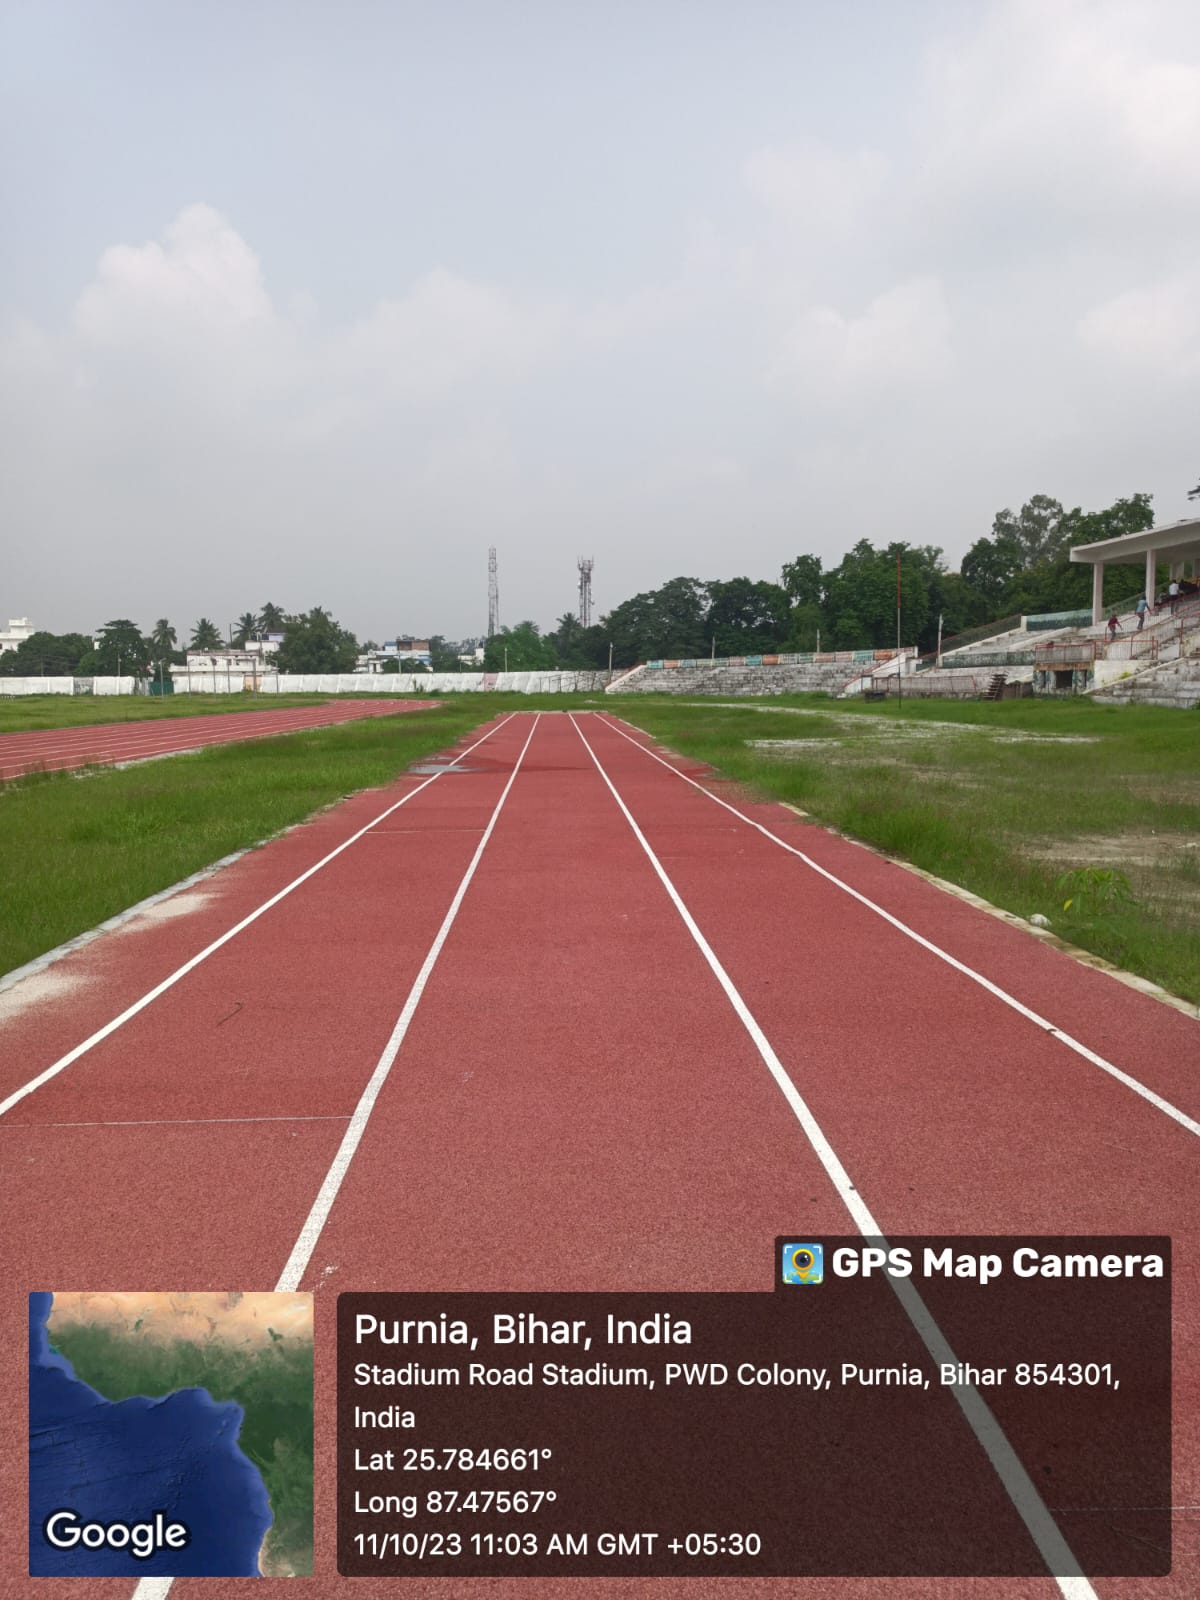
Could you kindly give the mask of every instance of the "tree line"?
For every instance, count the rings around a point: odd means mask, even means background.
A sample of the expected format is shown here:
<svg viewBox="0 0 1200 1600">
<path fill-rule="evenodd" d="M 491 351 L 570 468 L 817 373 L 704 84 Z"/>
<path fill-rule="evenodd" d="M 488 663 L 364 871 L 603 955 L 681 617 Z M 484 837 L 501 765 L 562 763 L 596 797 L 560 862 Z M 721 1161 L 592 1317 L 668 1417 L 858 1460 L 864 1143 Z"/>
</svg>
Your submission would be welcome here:
<svg viewBox="0 0 1200 1600">
<path fill-rule="evenodd" d="M 956 573 L 946 565 L 941 548 L 895 541 L 878 547 L 865 537 L 829 569 L 813 554 L 801 554 L 783 565 L 778 582 L 745 576 L 707 581 L 681 576 L 622 602 L 588 629 L 569 611 L 545 634 L 532 620 L 502 629 L 485 643 L 484 670 L 576 670 L 631 666 L 642 660 L 888 647 L 897 643 L 897 584 L 901 597 L 901 641 L 926 653 L 936 647 L 939 631 L 946 638 L 1006 615 L 1084 609 L 1091 604 L 1092 568 L 1069 560 L 1072 547 L 1152 528 L 1151 496 L 1138 493 L 1086 514 L 1046 495 L 1036 494 L 1016 512 L 1004 508 L 993 520 L 991 533 L 972 544 Z M 157 674 L 185 661 L 175 628 L 162 617 L 145 636 L 130 619 L 112 619 L 95 636 L 38 632 L 0 656 L 0 673 L 7 676 Z M 202 616 L 191 629 L 190 648 L 202 651 L 244 644 L 271 631 L 285 634 L 271 665 L 286 673 L 349 673 L 373 641 L 360 642 L 321 606 L 298 614 L 270 604 L 242 614 L 225 639 L 215 623 Z M 1142 566 L 1113 566 L 1105 572 L 1106 604 L 1123 605 L 1142 591 Z M 459 671 L 462 646 L 436 634 L 429 640 L 434 672 Z M 418 664 L 398 662 L 387 667 L 396 672 Z"/>
<path fill-rule="evenodd" d="M 555 630 L 544 635 L 528 620 L 489 639 L 484 662 L 488 671 L 551 668 L 602 668 L 609 664 L 625 667 L 644 660 L 889 647 L 897 644 L 897 591 L 901 601 L 901 642 L 927 653 L 936 648 L 940 629 L 944 639 L 1004 616 L 1091 608 L 1092 567 L 1069 559 L 1073 547 L 1152 528 L 1151 496 L 1137 493 L 1098 511 L 1068 510 L 1057 499 L 1038 494 L 1015 512 L 1007 508 L 995 515 L 991 533 L 972 544 L 957 572 L 950 570 L 939 547 L 895 541 L 878 547 L 865 537 L 828 570 L 817 556 L 803 553 L 783 566 L 778 582 L 746 577 L 705 581 L 683 576 L 624 601 L 586 630 L 571 612 L 559 618 Z M 1143 568 L 1113 566 L 1105 571 L 1106 602 L 1120 605 L 1142 592 Z"/>
</svg>

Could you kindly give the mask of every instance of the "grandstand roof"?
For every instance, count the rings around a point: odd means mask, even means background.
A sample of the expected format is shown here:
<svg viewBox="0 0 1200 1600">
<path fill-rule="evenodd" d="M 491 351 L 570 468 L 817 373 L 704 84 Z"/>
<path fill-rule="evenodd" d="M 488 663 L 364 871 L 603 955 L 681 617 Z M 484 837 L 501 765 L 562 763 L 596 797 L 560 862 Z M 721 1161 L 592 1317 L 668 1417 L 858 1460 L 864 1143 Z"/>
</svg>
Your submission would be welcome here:
<svg viewBox="0 0 1200 1600">
<path fill-rule="evenodd" d="M 1071 562 L 1144 565 L 1148 551 L 1153 551 L 1159 561 L 1173 563 L 1189 560 L 1200 561 L 1200 518 L 1191 518 L 1142 532 L 1074 547 L 1070 552 Z"/>
</svg>

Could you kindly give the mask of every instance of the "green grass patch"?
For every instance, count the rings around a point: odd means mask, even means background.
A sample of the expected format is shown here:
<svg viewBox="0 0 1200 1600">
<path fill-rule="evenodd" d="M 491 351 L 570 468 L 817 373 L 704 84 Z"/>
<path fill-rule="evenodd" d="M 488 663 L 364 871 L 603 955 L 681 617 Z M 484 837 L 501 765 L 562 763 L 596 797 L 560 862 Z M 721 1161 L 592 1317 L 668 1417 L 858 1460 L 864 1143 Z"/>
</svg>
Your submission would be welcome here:
<svg viewBox="0 0 1200 1600">
<path fill-rule="evenodd" d="M 764 797 L 788 801 L 837 829 L 971 890 L 1022 917 L 1041 912 L 1062 937 L 1193 1002 L 1200 1002 L 1200 764 L 1196 760 L 1197 717 L 1172 710 L 1098 705 L 1088 700 L 1025 700 L 994 703 L 921 701 L 859 704 L 810 695 L 728 704 L 632 696 L 610 698 L 609 707 L 674 749 L 707 762 Z M 1103 886 L 1119 882 L 1122 893 L 1105 892 Z"/>
</svg>

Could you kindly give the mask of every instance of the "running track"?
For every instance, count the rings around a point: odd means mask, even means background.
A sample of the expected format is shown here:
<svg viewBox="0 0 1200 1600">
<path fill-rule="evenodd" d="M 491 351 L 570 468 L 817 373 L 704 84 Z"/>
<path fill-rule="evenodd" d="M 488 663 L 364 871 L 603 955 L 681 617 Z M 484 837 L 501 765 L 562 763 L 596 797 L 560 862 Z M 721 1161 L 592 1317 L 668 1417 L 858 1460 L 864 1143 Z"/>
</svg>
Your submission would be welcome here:
<svg viewBox="0 0 1200 1600">
<path fill-rule="evenodd" d="M 774 805 L 748 805 L 717 784 L 733 812 L 681 776 L 704 777 L 607 715 L 519 714 L 485 726 L 460 745 L 461 771 L 361 795 L 240 860 L 194 891 L 67 956 L 34 982 L 60 981 L 0 1026 L 0 1213 L 4 1218 L 0 1597 L 41 1593 L 25 1573 L 25 1291 L 31 1287 L 316 1290 L 318 1350 L 317 1575 L 304 1594 L 351 1596 L 394 1588 L 336 1577 L 333 1503 L 333 1319 L 339 1289 L 666 1289 L 689 1288 L 764 1290 L 772 1283 L 764 1242 L 802 1218 L 815 1235 L 854 1231 L 864 1206 L 886 1233 L 1172 1233 L 1176 1250 L 1175 1571 L 1169 1579 L 1098 1580 L 1070 1593 L 1107 1600 L 1182 1600 L 1200 1593 L 1196 1201 L 1200 1092 L 1196 1023 Z M 1017 1580 L 740 1580 L 572 1581 L 573 1596 L 839 1599 L 1054 1600 L 1065 1592 L 1049 1577 Z M 561 1592 L 562 1584 L 479 1579 L 422 1583 L 421 1592 L 504 1600 Z M 788 1097 L 791 1080 L 843 1168 L 845 1183 L 822 1161 Z M 172 1600 L 221 1600 L 247 1592 L 232 1580 L 176 1581 Z M 171 976 L 323 859 L 327 863 L 171 982 Z M 464 1253 L 459 1229 L 486 1216 L 489 1248 Z M 79 1582 L 70 1593 L 131 1596 L 128 1581 Z M 917 940 L 921 937 L 997 987 L 997 994 Z"/>
<path fill-rule="evenodd" d="M 316 706 L 172 718 L 0 734 L 0 781 L 36 770 L 48 771 L 74 769 L 87 765 L 127 763 L 200 749 L 206 746 L 294 732 L 368 717 L 435 708 L 438 701 L 401 701 L 376 699 L 336 701 Z"/>
</svg>

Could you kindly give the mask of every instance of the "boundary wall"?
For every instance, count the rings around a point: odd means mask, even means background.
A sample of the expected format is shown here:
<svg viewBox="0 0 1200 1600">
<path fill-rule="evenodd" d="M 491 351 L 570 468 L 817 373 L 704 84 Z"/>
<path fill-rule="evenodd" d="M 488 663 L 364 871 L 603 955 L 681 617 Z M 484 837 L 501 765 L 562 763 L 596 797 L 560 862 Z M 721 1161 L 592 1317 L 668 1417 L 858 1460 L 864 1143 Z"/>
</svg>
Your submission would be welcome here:
<svg viewBox="0 0 1200 1600">
<path fill-rule="evenodd" d="M 376 674 L 251 675 L 218 671 L 185 673 L 175 680 L 174 695 L 192 693 L 208 695 L 254 691 L 261 695 L 312 693 L 398 696 L 416 694 L 496 691 L 524 693 L 566 693 L 606 689 L 611 677 L 607 671 L 551 672 Z M 150 696 L 150 681 L 123 676 L 76 679 L 68 677 L 0 677 L 0 697 L 42 695 Z"/>
</svg>

